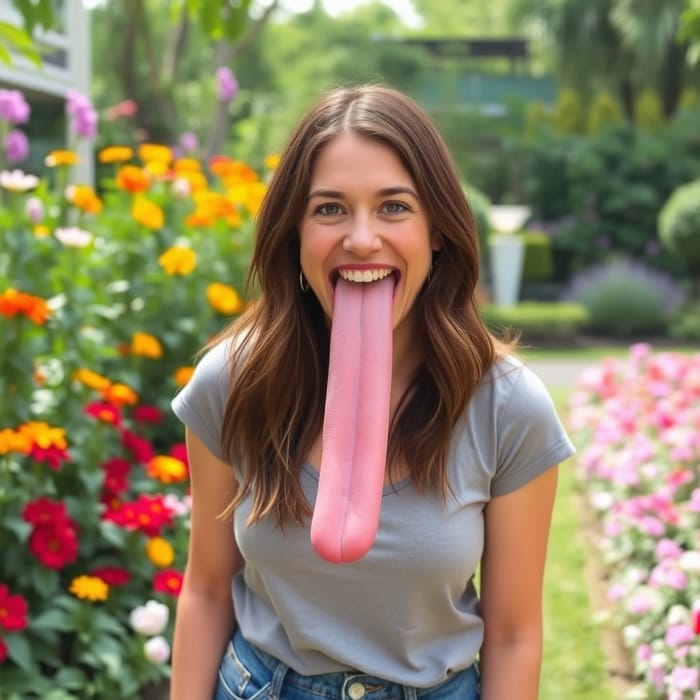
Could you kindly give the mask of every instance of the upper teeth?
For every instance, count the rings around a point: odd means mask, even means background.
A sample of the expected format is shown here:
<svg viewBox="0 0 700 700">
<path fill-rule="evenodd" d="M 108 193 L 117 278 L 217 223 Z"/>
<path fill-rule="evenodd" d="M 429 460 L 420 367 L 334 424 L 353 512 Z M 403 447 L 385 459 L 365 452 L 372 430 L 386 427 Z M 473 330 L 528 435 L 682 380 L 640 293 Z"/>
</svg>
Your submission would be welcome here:
<svg viewBox="0 0 700 700">
<path fill-rule="evenodd" d="M 347 269 L 339 270 L 339 273 L 342 278 L 347 281 L 359 283 L 367 283 L 379 280 L 384 278 L 391 274 L 392 270 L 388 268 L 376 269 L 354 270 Z"/>
</svg>

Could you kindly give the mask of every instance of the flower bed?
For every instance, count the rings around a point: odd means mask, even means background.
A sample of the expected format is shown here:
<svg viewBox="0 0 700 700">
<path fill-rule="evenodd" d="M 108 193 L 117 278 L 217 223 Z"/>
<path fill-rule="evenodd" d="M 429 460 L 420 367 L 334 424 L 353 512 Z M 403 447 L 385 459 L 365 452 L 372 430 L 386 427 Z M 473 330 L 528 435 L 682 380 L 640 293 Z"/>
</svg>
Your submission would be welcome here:
<svg viewBox="0 0 700 700">
<path fill-rule="evenodd" d="M 182 582 L 188 535 L 188 469 L 181 428 L 169 411 L 169 400 L 191 375 L 193 356 L 200 346 L 245 304 L 239 293 L 248 265 L 253 217 L 266 185 L 252 167 L 223 155 L 201 164 L 194 153 L 177 154 L 159 143 L 99 150 L 99 187 L 71 182 L 71 170 L 79 157 L 71 149 L 46 154 L 46 173 L 37 175 L 1 168 L 3 145 L 6 162 L 23 158 L 29 145 L 17 135 L 30 112 L 20 92 L 0 90 L 0 489 L 0 686 L 3 700 L 69 700 L 73 698 L 132 698 L 168 676 L 173 607 Z M 86 99 L 72 94 L 66 106 L 77 138 L 93 138 L 97 119 Z"/>
<path fill-rule="evenodd" d="M 653 353 L 647 344 L 633 345 L 626 360 L 609 359 L 583 372 L 570 401 L 569 426 L 581 452 L 578 459 L 580 482 L 601 523 L 600 549 L 611 575 L 608 593 L 641 684 L 628 697 L 676 700 L 700 699 L 700 354 Z"/>
</svg>

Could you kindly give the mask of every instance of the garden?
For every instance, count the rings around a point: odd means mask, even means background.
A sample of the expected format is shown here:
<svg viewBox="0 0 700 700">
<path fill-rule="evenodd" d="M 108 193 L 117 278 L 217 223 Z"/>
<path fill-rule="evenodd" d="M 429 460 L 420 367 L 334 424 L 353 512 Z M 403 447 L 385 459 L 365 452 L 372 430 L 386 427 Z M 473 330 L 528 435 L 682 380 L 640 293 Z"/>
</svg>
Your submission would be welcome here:
<svg viewBox="0 0 700 700">
<path fill-rule="evenodd" d="M 306 47 L 310 31 L 339 47 L 341 34 L 362 41 L 369 24 L 391 27 L 388 15 L 369 7 L 344 20 L 330 20 L 320 8 L 265 26 L 249 22 L 268 39 L 237 55 L 236 73 L 223 63 L 203 77 L 196 57 L 212 35 L 194 33 L 192 54 L 185 58 L 190 82 L 134 85 L 135 92 L 150 89 L 154 106 L 172 88 L 177 130 L 130 104 L 106 78 L 105 53 L 95 52 L 95 96 L 69 91 L 60 105 L 67 137 L 46 147 L 36 123 L 46 118 L 29 93 L 0 83 L 0 699 L 5 700 L 152 699 L 167 691 L 174 614 L 187 554 L 189 508 L 187 459 L 181 426 L 170 412 L 170 399 L 188 382 L 200 347 L 256 297 L 245 284 L 256 216 L 293 108 L 283 109 L 282 93 L 297 109 L 308 97 L 310 78 L 300 70 L 298 88 L 284 93 L 274 78 L 290 60 L 291 36 Z M 479 225 L 483 255 L 481 314 L 496 332 L 506 325 L 522 333 L 524 358 L 544 370 L 561 362 L 572 370 L 565 380 L 546 380 L 579 453 L 563 468 L 548 564 L 542 698 L 700 700 L 700 353 L 695 349 L 700 338 L 700 82 L 692 71 L 675 98 L 649 87 L 626 102 L 606 89 L 562 87 L 550 106 L 515 101 L 505 118 L 462 113 L 434 111 L 454 151 Z M 492 205 L 528 204 L 529 216 L 516 235 L 525 242 L 519 302 L 506 307 L 493 303 L 489 265 Z M 380 73 L 399 87 L 420 94 L 423 55 L 405 46 L 385 46 L 362 53 L 364 78 Z M 613 682 L 603 640 L 612 634 L 624 657 L 624 691 Z M 356 78 L 357 65 L 339 48 L 323 67 L 334 80 Z M 124 18 L 115 4 L 106 3 L 95 32 L 114 32 Z M 208 135 L 202 101 L 229 121 L 221 139 Z M 94 182 L 77 178 L 85 144 L 94 152 Z M 538 2 L 510 2 L 524 17 Z M 444 18 L 416 2 L 437 29 Z M 158 9 L 146 2 L 153 25 Z M 593 565 L 597 576 L 582 576 Z"/>
</svg>

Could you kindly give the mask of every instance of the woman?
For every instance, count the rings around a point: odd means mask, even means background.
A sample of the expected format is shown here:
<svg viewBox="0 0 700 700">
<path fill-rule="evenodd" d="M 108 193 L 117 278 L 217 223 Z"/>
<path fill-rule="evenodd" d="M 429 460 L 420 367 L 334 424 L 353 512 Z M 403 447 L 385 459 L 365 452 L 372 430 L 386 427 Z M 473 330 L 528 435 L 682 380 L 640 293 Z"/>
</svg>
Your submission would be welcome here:
<svg viewBox="0 0 700 700">
<path fill-rule="evenodd" d="M 176 617 L 171 700 L 278 698 L 294 700 L 313 697 L 532 700 L 537 698 L 542 647 L 541 594 L 548 531 L 556 486 L 557 464 L 574 452 L 543 386 L 512 354 L 514 346 L 495 341 L 482 324 L 473 298 L 479 274 L 478 236 L 457 175 L 443 141 L 423 111 L 407 96 L 385 87 L 367 86 L 332 91 L 303 119 L 291 135 L 260 211 L 251 274 L 260 292 L 258 302 L 208 347 L 189 385 L 174 399 L 173 409 L 186 425 L 193 501 L 189 557 Z M 480 564 L 479 597 L 473 575 Z"/>
</svg>

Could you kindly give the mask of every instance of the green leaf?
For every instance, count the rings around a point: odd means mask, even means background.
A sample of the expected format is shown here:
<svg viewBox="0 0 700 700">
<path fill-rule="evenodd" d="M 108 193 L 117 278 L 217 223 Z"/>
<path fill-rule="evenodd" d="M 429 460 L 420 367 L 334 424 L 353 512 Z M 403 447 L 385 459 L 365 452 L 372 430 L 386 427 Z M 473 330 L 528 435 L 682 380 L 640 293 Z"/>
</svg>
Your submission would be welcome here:
<svg viewBox="0 0 700 700">
<path fill-rule="evenodd" d="M 112 634 L 118 637 L 123 637 L 125 633 L 124 627 L 113 617 L 107 613 L 100 610 L 98 610 L 93 621 L 93 628 L 96 632 L 103 633 Z"/>
<path fill-rule="evenodd" d="M 72 667 L 65 667 L 58 671 L 58 672 L 54 678 L 55 683 L 63 688 L 74 689 L 80 689 L 84 687 L 86 679 L 85 673 L 81 669 Z"/>
<path fill-rule="evenodd" d="M 34 665 L 31 647 L 29 643 L 25 637 L 19 634 L 10 634 L 3 637 L 8 649 L 8 656 L 19 666 L 26 671 L 31 671 Z"/>
<path fill-rule="evenodd" d="M 47 610 L 31 620 L 31 626 L 32 630 L 47 630 L 68 631 L 72 630 L 74 626 L 71 617 L 65 610 L 55 609 Z"/>
<path fill-rule="evenodd" d="M 42 64 L 41 56 L 36 49 L 30 35 L 25 31 L 6 22 L 0 22 L 0 47 L 7 55 L 8 63 L 12 63 L 10 52 L 1 44 L 3 44 L 24 56 L 38 66 Z"/>
</svg>

